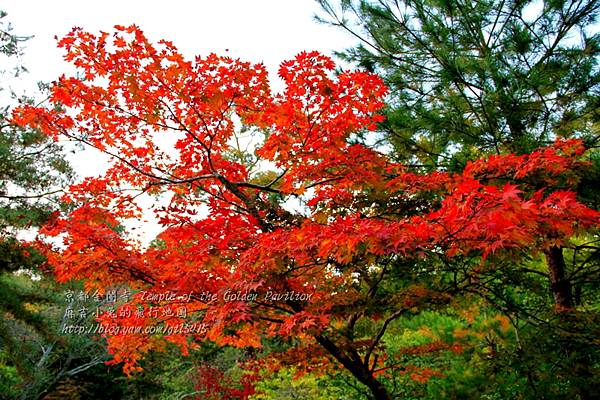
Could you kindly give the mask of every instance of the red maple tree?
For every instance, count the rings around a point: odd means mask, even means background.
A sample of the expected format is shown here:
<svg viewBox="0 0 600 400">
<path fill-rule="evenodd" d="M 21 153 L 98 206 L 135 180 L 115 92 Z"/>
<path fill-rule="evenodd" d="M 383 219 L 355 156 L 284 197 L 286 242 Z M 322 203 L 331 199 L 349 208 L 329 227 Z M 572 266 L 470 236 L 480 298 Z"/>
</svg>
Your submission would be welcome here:
<svg viewBox="0 0 600 400">
<path fill-rule="evenodd" d="M 83 279 L 89 289 L 122 284 L 136 290 L 136 295 L 120 309 L 159 306 L 168 311 L 155 315 L 128 313 L 114 322 L 121 327 L 162 326 L 166 335 L 135 332 L 107 336 L 114 362 L 124 362 L 126 371 L 135 370 L 143 353 L 162 346 L 165 340 L 179 345 L 184 352 L 197 341 L 211 340 L 221 345 L 261 347 L 261 339 L 276 335 L 319 346 L 367 387 L 380 400 L 391 396 L 375 375 L 386 366 L 384 333 L 394 320 L 418 309 L 447 305 L 456 291 L 476 285 L 478 274 L 503 266 L 496 260 L 518 258 L 525 250 L 551 251 L 577 233 L 597 227 L 600 215 L 579 202 L 571 189 L 578 179 L 575 172 L 585 149 L 578 140 L 561 141 L 528 155 L 500 155 L 470 163 L 460 175 L 441 172 L 420 174 L 394 162 L 385 153 L 358 141 L 355 133 L 375 130 L 386 89 L 378 76 L 363 72 L 343 72 L 334 77 L 332 60 L 313 51 L 281 64 L 279 72 L 286 89 L 273 95 L 264 66 L 215 55 L 186 60 L 169 41 L 151 44 L 137 27 L 116 27 L 116 32 L 96 35 L 76 29 L 59 42 L 68 59 L 81 73 L 80 77 L 62 77 L 53 85 L 50 108 L 25 106 L 15 111 L 14 122 L 37 127 L 58 140 L 68 138 L 100 150 L 111 158 L 107 171 L 70 188 L 65 198 L 74 210 L 58 216 L 42 230 L 42 235 L 63 237 L 60 249 L 44 248 L 50 264 L 60 280 Z M 153 245 L 146 249 L 119 228 L 125 220 L 144 218 L 135 198 L 142 193 L 168 199 L 168 204 L 158 203 L 153 210 L 164 228 Z M 444 265 L 458 257 L 474 260 L 463 278 L 440 286 Z M 391 285 L 398 270 L 409 268 L 416 280 L 410 285 Z M 159 297 L 168 291 L 178 294 L 180 302 Z M 204 329 L 181 330 L 181 325 L 199 323 Z M 186 316 L 175 312 L 184 304 Z"/>
</svg>

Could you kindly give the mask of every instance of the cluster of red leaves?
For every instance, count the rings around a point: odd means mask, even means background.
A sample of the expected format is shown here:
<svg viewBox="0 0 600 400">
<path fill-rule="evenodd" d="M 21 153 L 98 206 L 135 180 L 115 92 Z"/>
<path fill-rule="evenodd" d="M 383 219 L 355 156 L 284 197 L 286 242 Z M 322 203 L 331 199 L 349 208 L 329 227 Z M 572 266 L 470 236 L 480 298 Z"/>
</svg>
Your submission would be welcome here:
<svg viewBox="0 0 600 400">
<path fill-rule="evenodd" d="M 207 363 L 202 363 L 197 368 L 193 378 L 194 382 L 194 390 L 203 394 L 195 397 L 200 400 L 245 400 L 255 393 L 254 383 L 258 380 L 258 375 L 248 373 L 243 375 L 240 382 L 235 382 L 229 377 L 218 367 Z"/>
<path fill-rule="evenodd" d="M 260 357 L 247 362 L 246 365 L 255 370 L 262 371 L 277 371 L 283 368 L 288 368 L 292 367 L 295 371 L 294 379 L 309 373 L 318 376 L 322 376 L 334 371 L 339 366 L 332 362 L 326 351 L 319 345 L 313 341 L 306 340 L 305 342 L 281 352 L 276 351 L 270 352 L 268 358 Z"/>
<path fill-rule="evenodd" d="M 561 142 L 528 155 L 499 155 L 469 164 L 462 174 L 434 173 L 417 175 L 372 149 L 349 140 L 354 132 L 374 129 L 386 90 L 380 78 L 366 72 L 344 72 L 333 78 L 333 61 L 317 53 L 303 53 L 281 65 L 280 75 L 287 87 L 281 94 L 272 95 L 264 66 L 213 55 L 187 62 L 168 41 L 153 46 L 137 27 L 116 27 L 116 33 L 95 35 L 76 29 L 59 42 L 69 60 L 84 73 L 85 79 L 62 77 L 52 88 L 51 101 L 69 112 L 24 106 L 14 112 L 13 122 L 36 127 L 56 138 L 65 136 L 92 146 L 111 157 L 108 171 L 72 187 L 65 199 L 77 205 L 73 212 L 57 218 L 41 232 L 46 235 L 64 237 L 60 252 L 44 247 L 49 260 L 60 280 L 81 279 L 96 287 L 121 282 L 156 293 L 168 290 L 193 294 L 187 306 L 196 319 L 209 327 L 205 333 L 171 335 L 168 339 L 185 347 L 189 336 L 196 340 L 209 339 L 223 345 L 260 346 L 263 335 L 304 337 L 320 335 L 348 317 L 369 293 L 356 280 L 379 273 L 378 262 L 388 255 L 416 259 L 430 252 L 481 257 L 534 247 L 540 250 L 565 242 L 571 236 L 598 226 L 600 214 L 579 202 L 569 187 L 575 183 L 583 147 L 579 141 Z M 127 238 L 117 227 L 127 219 L 141 216 L 131 191 L 164 195 L 171 203 L 154 209 L 163 227 L 156 246 L 145 249 Z M 270 184 L 258 185 L 247 165 L 233 157 L 232 142 L 240 123 L 252 127 L 265 138 L 255 152 L 261 162 L 277 166 L 276 177 Z M 132 368 L 144 352 L 161 345 L 163 338 L 137 336 L 128 342 L 116 336 L 108 339 L 116 360 Z M 258 297 L 252 301 L 226 301 L 227 292 L 253 293 Z M 297 293 L 307 295 L 307 300 L 268 296 L 272 294 Z M 406 309 L 420 302 L 410 295 L 396 305 Z M 306 203 L 291 211 L 284 203 L 299 198 Z M 201 293 L 216 293 L 217 298 L 208 302 Z M 152 305 L 136 296 L 132 302 L 137 305 Z M 423 299 L 431 298 L 431 293 L 415 291 Z M 122 323 L 155 323 L 136 320 Z"/>
<path fill-rule="evenodd" d="M 432 377 L 444 377 L 444 374 L 430 368 L 421 368 L 409 363 L 402 362 L 402 363 L 397 362 L 390 365 L 385 365 L 385 363 L 374 371 L 376 376 L 381 375 L 391 378 L 394 370 L 398 370 L 401 375 L 410 374 L 410 379 L 414 380 L 421 383 L 426 383 Z M 463 353 L 463 347 L 456 343 L 452 344 L 439 340 L 430 343 L 419 345 L 411 346 L 400 349 L 399 353 L 406 356 L 420 356 L 445 351 L 450 351 L 456 354 Z"/>
<path fill-rule="evenodd" d="M 433 377 L 437 377 L 442 378 L 446 376 L 439 371 L 434 370 L 430 368 L 417 368 L 412 366 L 408 366 L 407 369 L 415 372 L 405 372 L 410 374 L 410 379 L 417 382 L 421 383 L 425 383 Z"/>
</svg>

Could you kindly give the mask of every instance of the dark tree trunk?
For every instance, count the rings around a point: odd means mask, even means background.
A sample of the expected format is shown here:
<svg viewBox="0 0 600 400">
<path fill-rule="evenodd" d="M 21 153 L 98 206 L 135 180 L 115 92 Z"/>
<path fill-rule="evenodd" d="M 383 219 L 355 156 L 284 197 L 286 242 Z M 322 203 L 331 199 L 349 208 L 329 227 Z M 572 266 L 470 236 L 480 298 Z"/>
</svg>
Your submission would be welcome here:
<svg viewBox="0 0 600 400">
<path fill-rule="evenodd" d="M 550 275 L 551 289 L 555 303 L 559 308 L 568 309 L 573 308 L 573 298 L 571 282 L 566 277 L 566 267 L 562 247 L 554 246 L 545 252 L 545 254 Z"/>
<path fill-rule="evenodd" d="M 368 387 L 376 400 L 392 400 L 391 396 L 383 385 L 378 380 L 373 377 L 372 373 L 364 363 L 357 357 L 352 357 L 346 354 L 332 341 L 328 338 L 322 335 L 319 335 L 315 337 L 318 343 L 322 346 L 351 373 L 355 378 Z"/>
<path fill-rule="evenodd" d="M 572 310 L 576 303 L 576 297 L 580 296 L 579 292 L 580 288 L 576 288 L 574 296 L 572 284 L 566 277 L 566 266 L 562 248 L 555 246 L 545 252 L 550 275 L 551 287 L 556 306 L 560 309 L 565 310 Z M 565 367 L 571 369 L 572 376 L 577 376 L 581 383 L 576 385 L 574 388 L 582 400 L 590 400 L 598 398 L 597 394 L 599 389 L 593 382 L 593 377 L 592 366 L 589 358 L 585 351 L 582 351 L 581 344 L 568 337 L 564 337 L 562 344 L 569 360 Z M 587 333 L 586 329 L 572 324 L 572 317 L 576 322 L 578 317 L 574 314 L 568 313 L 562 314 L 563 322 L 567 323 L 564 327 L 573 334 Z"/>
</svg>

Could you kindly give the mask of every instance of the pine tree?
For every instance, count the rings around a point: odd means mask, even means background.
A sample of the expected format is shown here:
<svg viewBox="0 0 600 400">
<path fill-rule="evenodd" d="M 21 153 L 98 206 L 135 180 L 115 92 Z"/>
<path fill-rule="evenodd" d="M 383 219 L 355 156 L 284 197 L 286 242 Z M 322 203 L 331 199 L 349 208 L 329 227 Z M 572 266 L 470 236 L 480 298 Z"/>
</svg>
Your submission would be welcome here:
<svg viewBox="0 0 600 400">
<path fill-rule="evenodd" d="M 414 1 L 319 0 L 325 14 L 318 19 L 348 31 L 360 39 L 360 44 L 339 54 L 343 58 L 382 75 L 391 89 L 386 120 L 381 126 L 399 159 L 433 168 L 462 169 L 467 160 L 485 154 L 507 152 L 526 153 L 559 137 L 588 136 L 592 143 L 598 142 L 598 133 L 600 76 L 598 66 L 600 50 L 600 35 L 593 32 L 600 3 L 594 0 L 576 1 L 512 1 L 418 0 Z"/>
</svg>

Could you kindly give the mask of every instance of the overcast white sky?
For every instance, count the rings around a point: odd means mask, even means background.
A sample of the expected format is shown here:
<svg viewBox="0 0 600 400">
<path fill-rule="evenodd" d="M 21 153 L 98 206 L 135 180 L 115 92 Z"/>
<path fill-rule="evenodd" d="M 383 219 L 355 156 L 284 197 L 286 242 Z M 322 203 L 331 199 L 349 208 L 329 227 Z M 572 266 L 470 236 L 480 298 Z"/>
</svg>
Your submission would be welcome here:
<svg viewBox="0 0 600 400">
<path fill-rule="evenodd" d="M 264 63 L 271 72 L 276 74 L 279 63 L 294 56 L 302 50 L 318 50 L 326 54 L 349 46 L 352 42 L 351 37 L 334 28 L 318 24 L 313 19 L 313 15 L 320 10 L 314 0 L 150 0 L 106 0 L 102 1 L 62 0 L 45 1 L 23 0 L 0 1 L 0 9 L 4 9 L 18 34 L 35 36 L 26 45 L 26 52 L 23 60 L 30 73 L 28 80 L 52 81 L 67 70 L 60 51 L 56 48 L 54 36 L 62 36 L 76 26 L 95 32 L 101 30 L 110 31 L 115 24 L 124 25 L 137 24 L 151 40 L 169 39 L 188 57 L 213 52 L 238 57 L 244 60 Z"/>
</svg>

